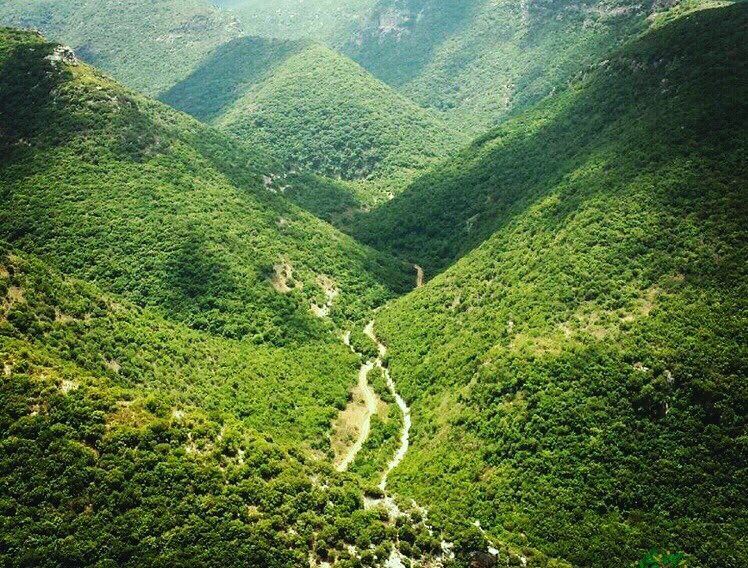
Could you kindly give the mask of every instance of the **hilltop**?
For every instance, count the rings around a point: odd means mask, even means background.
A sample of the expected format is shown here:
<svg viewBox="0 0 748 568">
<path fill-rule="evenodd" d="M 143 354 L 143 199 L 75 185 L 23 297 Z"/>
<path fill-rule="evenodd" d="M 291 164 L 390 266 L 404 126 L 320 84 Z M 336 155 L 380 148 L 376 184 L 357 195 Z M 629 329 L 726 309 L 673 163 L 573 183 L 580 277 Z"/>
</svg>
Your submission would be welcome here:
<svg viewBox="0 0 748 568">
<path fill-rule="evenodd" d="M 289 41 L 242 37 L 219 48 L 189 77 L 161 97 L 163 101 L 242 139 L 268 148 L 290 170 L 301 170 L 348 181 L 407 176 L 411 172 L 425 169 L 466 140 L 437 118 L 400 95 L 376 79 L 354 62 L 319 43 L 307 40 Z"/>
<path fill-rule="evenodd" d="M 281 40 L 248 36 L 232 13 L 215 7 L 202 0 L 176 3 L 171 0 L 126 2 L 111 7 L 100 1 L 52 0 L 41 3 L 9 2 L 0 6 L 0 22 L 8 25 L 35 28 L 70 46 L 79 58 L 102 69 L 129 86 L 241 138 L 280 164 L 273 175 L 285 177 L 278 185 L 294 201 L 329 221 L 346 218 L 354 211 L 367 208 L 398 193 L 408 180 L 469 140 L 460 130 L 448 127 L 443 120 L 399 94 L 341 54 L 309 39 Z"/>
<path fill-rule="evenodd" d="M 434 270 L 451 265 L 424 287 L 387 305 L 377 316 L 377 334 L 388 345 L 390 370 L 413 414 L 412 447 L 390 479 L 396 492 L 430 505 L 433 518 L 478 520 L 490 536 L 528 545 L 581 566 L 628 565 L 654 545 L 687 552 L 698 566 L 739 567 L 748 561 L 744 542 L 746 462 L 742 446 L 746 427 L 745 304 L 748 282 L 745 264 L 748 174 L 744 162 L 748 129 L 745 31 L 748 24 L 748 5 L 738 4 L 689 14 L 662 24 L 616 53 L 572 89 L 482 138 L 452 163 L 437 169 L 382 210 L 391 248 L 404 251 Z"/>
</svg>

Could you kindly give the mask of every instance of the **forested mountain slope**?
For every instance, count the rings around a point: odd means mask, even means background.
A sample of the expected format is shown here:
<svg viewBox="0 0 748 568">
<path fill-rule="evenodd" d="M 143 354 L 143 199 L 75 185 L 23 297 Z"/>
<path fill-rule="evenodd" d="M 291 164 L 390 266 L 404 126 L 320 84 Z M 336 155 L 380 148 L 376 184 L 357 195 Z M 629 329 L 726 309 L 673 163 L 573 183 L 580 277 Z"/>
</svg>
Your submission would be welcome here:
<svg viewBox="0 0 748 568">
<path fill-rule="evenodd" d="M 240 18 L 242 25 L 248 34 L 255 36 L 286 39 L 300 39 L 304 38 L 327 39 L 336 38 L 355 24 L 362 23 L 371 8 L 376 4 L 376 0 L 213 0 L 214 4 L 229 9 Z"/>
<path fill-rule="evenodd" d="M 347 32 L 341 49 L 378 77 L 397 88 L 424 107 L 442 111 L 445 118 L 454 124 L 465 125 L 480 133 L 563 87 L 579 73 L 602 60 L 617 46 L 646 28 L 651 14 L 677 4 L 678 0 L 634 2 L 627 0 L 595 0 L 591 2 L 579 2 L 532 0 L 381 0 L 369 12 L 364 24 Z"/>
<path fill-rule="evenodd" d="M 715 138 L 720 150 L 729 150 L 723 129 L 741 135 L 740 101 L 731 93 L 742 86 L 738 80 L 744 71 L 741 60 L 732 55 L 739 47 L 722 40 L 709 48 L 688 50 L 680 41 L 669 47 L 657 40 L 672 31 L 655 31 L 604 60 L 568 89 L 483 136 L 457 155 L 414 181 L 399 197 L 357 220 L 356 235 L 382 249 L 389 249 L 423 266 L 428 276 L 441 270 L 484 241 L 542 195 L 571 183 L 588 188 L 600 183 L 603 174 L 580 176 L 580 172 L 601 170 L 609 184 L 619 187 L 632 182 L 642 171 L 666 168 L 679 159 L 697 160 L 712 155 L 707 142 Z"/>
<path fill-rule="evenodd" d="M 379 508 L 365 507 L 363 496 L 370 491 L 355 475 L 338 474 L 330 465 L 329 427 L 331 419 L 348 398 L 347 386 L 359 360 L 341 343 L 323 338 L 300 348 L 270 349 L 194 331 L 48 268 L 43 262 L 0 243 L 0 463 L 2 467 L 3 499 L 0 505 L 0 561 L 7 566 L 113 565 L 134 566 L 161 564 L 213 566 L 321 566 L 323 561 L 342 568 L 384 565 L 395 549 L 432 564 L 441 554 L 442 531 L 424 523 L 423 511 L 399 501 L 408 522 L 392 519 Z M 462 520 L 464 536 L 450 534 L 459 568 L 484 545 Z M 533 551 L 528 566 L 535 568 L 567 567 Z M 508 550 L 527 551 L 525 547 L 502 547 L 502 555 Z"/>
<path fill-rule="evenodd" d="M 465 250 L 453 243 L 470 237 L 473 247 L 482 240 L 465 229 L 467 219 L 487 240 L 421 289 L 386 306 L 377 316 L 377 333 L 389 347 L 391 373 L 412 410 L 412 449 L 389 480 L 395 491 L 429 505 L 432 517 L 478 519 L 488 533 L 526 543 L 578 566 L 627 566 L 655 546 L 686 551 L 697 566 L 738 568 L 748 563 L 745 535 L 748 473 L 745 446 L 748 410 L 746 332 L 748 194 L 746 106 L 748 5 L 739 4 L 690 14 L 662 26 L 622 49 L 577 87 L 479 141 L 458 160 L 421 181 L 413 196 L 391 205 L 402 210 L 399 223 L 418 218 L 392 240 L 407 239 L 408 253 L 423 252 L 435 267 Z M 448 230 L 447 209 L 458 231 Z M 429 238 L 445 247 L 429 248 Z"/>
<path fill-rule="evenodd" d="M 51 39 L 71 46 L 82 59 L 108 72 L 127 85 L 149 95 L 155 95 L 167 89 L 186 77 L 213 48 L 241 35 L 241 28 L 236 20 L 202 0 L 129 0 L 125 2 L 112 2 L 107 0 L 4 0 L 0 4 L 0 24 L 15 27 L 38 29 Z"/>
<path fill-rule="evenodd" d="M 397 524 L 385 511 L 364 507 L 364 488 L 356 476 L 337 474 L 330 465 L 330 423 L 347 402 L 360 358 L 343 345 L 333 323 L 358 318 L 412 281 L 395 260 L 368 250 L 274 194 L 273 163 L 259 153 L 179 113 L 121 87 L 75 59 L 71 52 L 35 34 L 4 29 L 0 31 L 0 229 L 12 246 L 0 243 L 0 465 L 4 497 L 0 505 L 0 564 L 12 566 L 108 565 L 303 566 L 328 562 L 344 568 L 381 564 L 399 548 L 425 560 L 441 554 L 439 533 L 431 534 L 422 519 Z M 144 308 L 49 268 L 48 264 L 73 272 L 148 307 Z"/>
<path fill-rule="evenodd" d="M 410 171 L 422 169 L 447 155 L 448 151 L 465 143 L 466 139 L 450 129 L 440 120 L 383 84 L 355 63 L 321 44 L 308 41 L 282 41 L 243 37 L 219 48 L 189 77 L 161 97 L 163 101 L 200 119 L 209 121 L 221 129 L 249 142 L 261 144 L 270 149 L 290 169 L 300 169 L 344 180 L 355 180 L 407 175 Z"/>
<path fill-rule="evenodd" d="M 254 146 L 266 144 L 266 153 L 275 153 L 288 170 L 301 169 L 345 180 L 391 177 L 395 194 L 415 170 L 419 171 L 469 141 L 465 136 L 447 126 L 442 120 L 386 86 L 348 58 L 309 40 L 281 41 L 267 39 L 267 31 L 251 29 L 264 37 L 248 37 L 232 14 L 212 6 L 205 0 L 106 3 L 99 0 L 43 0 L 31 3 L 9 0 L 0 4 L 0 24 L 39 29 L 54 40 L 69 44 L 80 58 L 107 71 L 118 80 L 146 94 L 157 96 L 168 104 L 247 139 Z M 323 180 L 317 180 L 318 190 L 333 194 L 325 197 L 304 194 L 304 182 L 279 184 L 303 195 L 298 201 L 318 212 L 343 211 L 386 199 L 390 191 L 381 185 L 339 188 Z M 332 19 L 337 10 L 311 4 L 287 8 L 304 12 L 295 22 L 309 30 L 314 30 L 312 12 L 329 14 Z M 354 13 L 364 7 L 347 4 L 341 11 Z M 319 201 L 342 200 L 336 208 Z M 283 12 L 282 5 L 270 11 Z"/>
<path fill-rule="evenodd" d="M 0 244 L 0 467 L 3 491 L 0 506 L 0 562 L 4 566 L 180 565 L 289 567 L 334 560 L 338 566 L 357 566 L 350 549 L 369 561 L 386 558 L 399 531 L 387 526 L 378 511 L 364 511 L 361 486 L 354 477 L 336 474 L 322 452 L 329 450 L 326 432 L 337 405 L 344 405 L 357 360 L 343 345 L 322 340 L 299 349 L 270 349 L 214 337 L 188 329 L 75 280 L 64 278 L 33 258 Z"/>
<path fill-rule="evenodd" d="M 52 265 L 129 298 L 140 305 L 158 307 L 171 318 L 217 334 L 279 344 L 317 336 L 329 323 L 312 312 L 327 312 L 336 321 L 362 316 L 371 306 L 412 285 L 410 273 L 393 260 L 364 247 L 276 195 L 271 175 L 275 165 L 256 151 L 165 106 L 128 91 L 72 59 L 70 54 L 31 33 L 4 31 L 0 37 L 0 119 L 3 125 L 0 170 L 0 236 L 23 250 L 40 255 Z"/>
<path fill-rule="evenodd" d="M 326 0 L 285 0 L 281 3 L 262 0 L 221 0 L 217 4 L 230 7 L 252 35 L 297 39 L 306 38 L 321 40 L 355 59 L 366 69 L 422 106 L 438 112 L 451 124 L 479 134 L 562 88 L 590 66 L 604 60 L 608 53 L 647 28 L 655 15 L 679 5 L 688 6 L 706 4 L 710 0 L 648 0 L 644 3 L 627 0 L 596 0 L 584 3 L 563 1 L 523 0 L 365 0 L 343 4 Z"/>
</svg>

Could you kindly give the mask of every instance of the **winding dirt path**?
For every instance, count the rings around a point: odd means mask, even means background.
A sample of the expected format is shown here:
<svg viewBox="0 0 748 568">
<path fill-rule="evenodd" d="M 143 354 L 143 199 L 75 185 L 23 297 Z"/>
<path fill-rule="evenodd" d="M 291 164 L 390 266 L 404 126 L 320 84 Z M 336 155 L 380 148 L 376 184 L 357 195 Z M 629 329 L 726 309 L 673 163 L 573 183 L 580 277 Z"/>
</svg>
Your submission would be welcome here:
<svg viewBox="0 0 748 568">
<path fill-rule="evenodd" d="M 377 412 L 378 404 L 378 399 L 368 382 L 368 375 L 375 366 L 375 362 L 369 361 L 365 361 L 362 365 L 359 371 L 358 382 L 357 386 L 363 398 L 365 405 L 364 413 L 359 424 L 357 424 L 358 435 L 355 442 L 347 451 L 344 456 L 338 463 L 335 468 L 339 471 L 346 471 L 368 438 L 370 432 L 372 415 Z M 351 333 L 347 331 L 343 338 L 343 343 L 356 353 L 350 342 Z"/>
<path fill-rule="evenodd" d="M 368 382 L 369 373 L 375 368 L 379 369 L 383 372 L 387 386 L 403 416 L 403 427 L 400 434 L 400 443 L 396 452 L 383 471 L 379 486 L 382 491 L 386 491 L 389 474 L 400 464 L 406 455 L 410 446 L 410 433 L 412 422 L 410 408 L 397 390 L 396 384 L 392 378 L 389 370 L 384 364 L 384 359 L 387 353 L 387 348 L 377 337 L 374 330 L 375 322 L 371 321 L 364 329 L 365 335 L 370 338 L 377 348 L 378 356 L 374 361 L 369 360 L 362 364 L 360 369 L 357 387 L 361 394 L 365 403 L 365 410 L 357 427 L 358 433 L 356 440 L 348 449 L 343 457 L 336 465 L 337 471 L 346 471 L 367 440 L 370 433 L 372 415 L 376 414 L 378 407 L 378 398 Z M 351 333 L 347 331 L 343 338 L 343 342 L 355 353 L 350 341 Z"/>
<path fill-rule="evenodd" d="M 359 425 L 358 423 L 358 435 L 356 440 L 346 453 L 341 461 L 337 464 L 336 469 L 339 471 L 346 471 L 368 438 L 370 432 L 372 415 L 376 413 L 377 409 L 377 401 L 376 397 L 368 383 L 368 375 L 375 366 L 370 360 L 362 365 L 359 372 L 358 387 L 363 397 L 365 404 L 365 412 Z"/>
<path fill-rule="evenodd" d="M 397 386 L 384 362 L 387 352 L 387 348 L 377 337 L 375 331 L 375 322 L 371 321 L 364 330 L 365 335 L 371 339 L 377 347 L 378 356 L 373 365 L 383 371 L 388 389 L 394 398 L 403 416 L 403 426 L 400 436 L 400 444 L 396 452 L 384 470 L 378 487 L 383 492 L 384 496 L 380 498 L 364 497 L 366 509 L 383 506 L 393 520 L 404 516 L 392 495 L 387 495 L 387 484 L 390 473 L 399 466 L 407 454 L 410 446 L 410 432 L 412 424 L 411 411 L 409 407 L 397 390 Z M 427 564 L 423 564 L 424 558 L 412 559 L 393 548 L 389 557 L 384 564 L 384 568 L 404 568 L 415 565 L 427 565 L 436 568 L 443 568 L 445 562 L 454 559 L 453 543 L 442 540 L 440 552 L 433 557 Z M 424 508 L 419 506 L 413 500 L 412 505 L 421 512 L 425 521 L 428 511 Z M 422 285 L 422 270 L 418 271 L 420 285 Z M 433 536 L 433 529 L 427 525 L 429 531 Z M 349 344 L 350 334 L 346 335 Z"/>
<path fill-rule="evenodd" d="M 365 333 L 377 346 L 379 356 L 376 362 L 376 366 L 383 370 L 387 385 L 399 408 L 403 416 L 403 426 L 400 437 L 400 444 L 395 454 L 388 464 L 383 473 L 379 486 L 379 490 L 386 491 L 387 482 L 389 474 L 401 463 L 408 451 L 410 444 L 410 430 L 412 425 L 411 412 L 407 404 L 397 391 L 396 385 L 391 376 L 389 369 L 383 365 L 383 360 L 387 353 L 387 349 L 385 345 L 380 342 L 375 333 L 374 328 L 375 322 L 371 321 L 364 330 Z"/>
</svg>

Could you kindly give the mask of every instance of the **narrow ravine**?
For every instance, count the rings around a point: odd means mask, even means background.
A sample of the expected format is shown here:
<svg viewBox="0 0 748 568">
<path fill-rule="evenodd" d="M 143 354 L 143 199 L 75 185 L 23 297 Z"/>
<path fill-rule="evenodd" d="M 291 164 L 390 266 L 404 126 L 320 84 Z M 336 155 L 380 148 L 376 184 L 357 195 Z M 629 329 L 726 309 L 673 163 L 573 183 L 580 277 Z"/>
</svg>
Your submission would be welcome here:
<svg viewBox="0 0 748 568">
<path fill-rule="evenodd" d="M 377 337 L 375 331 L 375 322 L 371 321 L 364 329 L 364 334 L 377 346 L 377 357 L 373 360 L 368 360 L 360 367 L 358 387 L 366 400 L 367 412 L 363 421 L 359 426 L 359 434 L 356 441 L 347 451 L 344 458 L 337 465 L 338 471 L 345 471 L 354 460 L 369 436 L 371 417 L 377 411 L 377 397 L 368 383 L 369 373 L 375 368 L 381 369 L 385 377 L 387 386 L 403 416 L 403 424 L 400 436 L 400 443 L 395 453 L 383 471 L 378 487 L 383 495 L 377 498 L 365 497 L 364 502 L 367 509 L 383 507 L 393 522 L 400 518 L 410 518 L 409 513 L 401 511 L 392 495 L 388 494 L 387 487 L 389 475 L 405 458 L 410 447 L 410 432 L 412 424 L 411 410 L 397 390 L 397 386 L 384 362 L 388 349 Z M 410 558 L 399 551 L 396 547 L 392 549 L 390 555 L 380 566 L 387 568 L 404 568 L 415 565 L 427 565 L 436 568 L 444 567 L 444 562 L 454 558 L 453 544 L 442 540 L 440 552 L 428 559 L 422 558 Z M 420 512 L 425 523 L 429 512 L 413 501 L 411 506 Z M 357 353 L 351 344 L 351 332 L 346 332 L 342 340 L 353 352 Z M 419 283 L 422 283 L 422 271 L 418 270 Z M 433 529 L 427 525 L 429 532 L 433 534 Z"/>
<path fill-rule="evenodd" d="M 371 321 L 367 326 L 364 331 L 367 336 L 376 344 L 378 351 L 378 358 L 375 365 L 383 371 L 386 381 L 387 386 L 401 411 L 403 418 L 403 426 L 400 438 L 400 444 L 397 451 L 386 467 L 380 480 L 379 489 L 386 493 L 387 481 L 390 473 L 402 462 L 408 451 L 410 444 L 410 431 L 412 423 L 411 412 L 407 404 L 397 391 L 396 385 L 391 376 L 389 369 L 383 365 L 383 360 L 387 353 L 387 347 L 379 341 L 375 333 L 374 328 L 375 322 Z"/>
<path fill-rule="evenodd" d="M 389 370 L 384 364 L 384 359 L 387 353 L 387 348 L 377 337 L 374 330 L 375 322 L 371 321 L 364 329 L 364 333 L 377 347 L 378 357 L 373 361 L 369 360 L 363 363 L 359 371 L 357 387 L 361 394 L 365 403 L 365 412 L 360 423 L 357 425 L 358 433 L 356 440 L 346 452 L 344 456 L 336 465 L 337 471 L 346 471 L 365 443 L 370 433 L 371 423 L 371 418 L 378 410 L 378 398 L 368 382 L 369 373 L 376 367 L 383 372 L 387 386 L 403 416 L 403 425 L 400 435 L 400 443 L 396 452 L 383 471 L 379 485 L 379 489 L 386 493 L 387 481 L 390 473 L 402 462 L 408 451 L 410 444 L 410 431 L 412 423 L 410 408 L 398 392 Z M 343 342 L 354 352 L 350 339 L 351 335 L 348 331 L 343 337 Z"/>
</svg>

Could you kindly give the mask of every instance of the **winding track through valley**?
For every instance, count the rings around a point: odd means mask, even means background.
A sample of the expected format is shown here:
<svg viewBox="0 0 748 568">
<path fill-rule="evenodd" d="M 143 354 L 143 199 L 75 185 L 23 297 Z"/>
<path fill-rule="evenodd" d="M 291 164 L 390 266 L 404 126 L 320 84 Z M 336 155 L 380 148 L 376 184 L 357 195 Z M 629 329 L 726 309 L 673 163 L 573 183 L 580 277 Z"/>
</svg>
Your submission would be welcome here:
<svg viewBox="0 0 748 568">
<path fill-rule="evenodd" d="M 377 412 L 378 398 L 368 382 L 369 373 L 376 368 L 382 371 L 388 388 L 403 416 L 403 424 L 400 434 L 400 443 L 395 453 L 383 471 L 378 488 L 385 495 L 380 498 L 364 498 L 366 508 L 384 507 L 391 518 L 409 517 L 400 510 L 393 497 L 387 494 L 387 482 L 392 471 L 398 467 L 405 457 L 410 447 L 410 432 L 412 424 L 411 410 L 397 390 L 397 386 L 384 362 L 388 349 L 375 334 L 375 323 L 373 319 L 364 329 L 364 333 L 377 347 L 377 358 L 367 360 L 361 365 L 357 387 L 361 393 L 365 403 L 365 412 L 358 426 L 358 435 L 356 440 L 336 466 L 337 471 L 346 471 L 369 437 L 371 425 L 371 417 Z M 444 566 L 444 562 L 454 558 L 453 544 L 442 540 L 440 553 L 431 558 L 428 565 L 437 568 Z M 408 565 L 413 565 L 413 560 L 402 554 L 397 548 L 393 548 L 389 557 L 381 565 L 387 568 L 404 568 Z M 424 271 L 420 266 L 414 265 L 416 272 L 416 289 L 424 285 Z M 351 344 L 351 332 L 347 331 L 343 336 L 343 342 L 351 351 L 360 355 Z M 425 518 L 427 511 L 413 502 L 413 506 L 422 512 Z M 310 566 L 316 565 L 310 559 Z M 428 530 L 433 534 L 432 527 Z"/>
<path fill-rule="evenodd" d="M 375 366 L 370 360 L 362 365 L 359 371 L 358 387 L 362 394 L 366 406 L 364 416 L 362 421 L 358 428 L 359 432 L 356 440 L 353 445 L 349 448 L 342 460 L 338 463 L 336 467 L 338 471 L 346 471 L 369 436 L 372 416 L 377 410 L 377 398 L 368 383 L 368 375 Z"/>
<path fill-rule="evenodd" d="M 423 288 L 425 275 L 424 270 L 420 265 L 413 265 L 416 272 L 416 288 Z"/>
<path fill-rule="evenodd" d="M 379 486 L 382 491 L 386 491 L 387 481 L 390 473 L 402 462 L 410 446 L 410 431 L 412 423 L 410 408 L 402 397 L 397 391 L 396 385 L 383 361 L 387 353 L 387 347 L 379 341 L 374 330 L 375 322 L 371 321 L 364 329 L 365 335 L 371 339 L 377 347 L 378 355 L 376 360 L 363 363 L 359 371 L 358 387 L 362 394 L 366 407 L 364 417 L 359 427 L 359 432 L 356 440 L 336 466 L 338 471 L 346 471 L 369 437 L 371 424 L 371 418 L 377 411 L 377 397 L 368 382 L 368 375 L 375 368 L 381 369 L 384 374 L 388 388 L 395 400 L 403 416 L 403 426 L 400 436 L 400 444 L 394 456 L 389 462 L 382 475 Z M 350 342 L 350 331 L 344 335 L 343 342 L 355 352 Z"/>
<path fill-rule="evenodd" d="M 375 368 L 381 369 L 384 374 L 387 386 L 403 416 L 403 425 L 400 435 L 400 445 L 384 470 L 378 487 L 385 496 L 378 498 L 365 498 L 365 508 L 384 507 L 392 520 L 404 516 L 393 497 L 387 494 L 387 482 L 390 474 L 403 461 L 410 447 L 410 432 L 412 424 L 411 410 L 397 390 L 397 386 L 384 362 L 388 349 L 377 337 L 375 331 L 375 321 L 371 321 L 364 329 L 364 333 L 377 346 L 377 356 L 375 360 L 368 360 L 360 367 L 358 387 L 361 391 L 366 402 L 366 413 L 362 423 L 359 427 L 359 434 L 355 443 L 351 446 L 337 466 L 338 471 L 345 471 L 354 460 L 370 433 L 371 416 L 376 413 L 378 399 L 368 382 L 368 375 Z M 404 568 L 408 565 L 413 565 L 412 560 L 393 547 L 390 555 L 382 565 L 387 568 Z M 441 552 L 434 557 L 429 565 L 438 568 L 444 566 L 444 561 L 454 558 L 453 543 L 441 541 Z M 351 344 L 351 331 L 344 333 L 343 341 L 353 352 L 357 353 Z M 418 266 L 417 288 L 423 284 L 423 271 Z M 413 501 L 413 506 L 420 510 L 425 517 L 428 512 Z"/>
<path fill-rule="evenodd" d="M 385 491 L 389 474 L 401 463 L 408 451 L 410 444 L 410 431 L 412 423 L 410 408 L 398 392 L 394 381 L 391 376 L 389 369 L 383 365 L 383 360 L 387 353 L 387 349 L 385 345 L 380 342 L 375 333 L 374 328 L 375 322 L 371 321 L 366 327 L 364 331 L 367 336 L 377 345 L 378 355 L 375 365 L 383 371 L 386 381 L 387 386 L 395 400 L 403 416 L 403 426 L 400 437 L 400 444 L 397 451 L 384 470 L 379 486 L 379 490 Z"/>
</svg>

